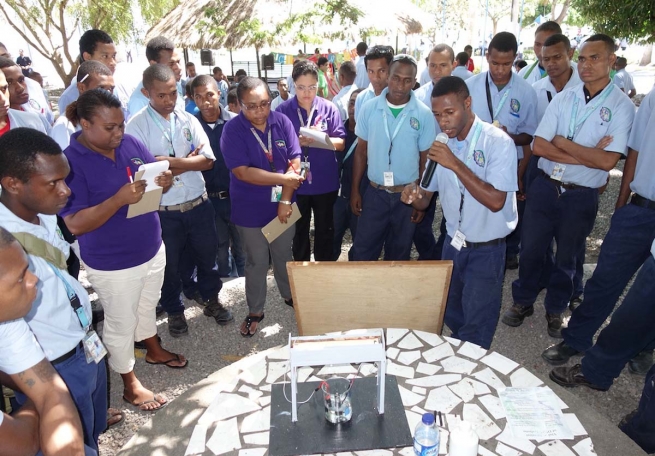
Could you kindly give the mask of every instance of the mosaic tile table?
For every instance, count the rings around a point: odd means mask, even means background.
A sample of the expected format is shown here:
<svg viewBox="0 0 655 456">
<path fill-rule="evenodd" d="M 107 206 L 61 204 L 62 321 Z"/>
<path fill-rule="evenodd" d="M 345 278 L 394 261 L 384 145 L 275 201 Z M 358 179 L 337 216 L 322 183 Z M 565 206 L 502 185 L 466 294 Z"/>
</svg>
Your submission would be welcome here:
<svg viewBox="0 0 655 456">
<path fill-rule="evenodd" d="M 496 352 L 485 350 L 476 345 L 429 333 L 402 329 L 387 329 L 386 334 L 388 367 L 387 374 L 396 376 L 411 433 L 425 411 L 438 410 L 445 414 L 440 454 L 446 454 L 449 429 L 462 417 L 473 424 L 480 438 L 479 456 L 508 456 L 531 455 L 560 456 L 596 456 L 592 442 L 584 426 L 565 402 L 558 398 L 566 422 L 575 437 L 571 440 L 535 441 L 516 439 L 508 428 L 504 410 L 498 397 L 498 391 L 506 387 L 549 387 L 523 367 Z M 203 408 L 198 407 L 182 416 L 180 427 L 185 429 L 184 435 L 161 436 L 159 441 L 148 440 L 147 433 L 132 439 L 121 454 L 160 454 L 265 456 L 269 442 L 271 385 L 283 382 L 288 368 L 289 349 L 285 346 L 268 350 L 243 359 L 217 372 L 197 393 L 185 400 L 200 402 L 199 395 L 214 398 Z M 322 380 L 332 375 L 346 376 L 357 374 L 358 365 L 299 368 L 299 382 Z M 394 454 L 413 456 L 413 448 L 403 448 L 337 453 L 338 456 L 390 456 Z M 361 376 L 375 375 L 375 365 L 363 364 L 358 368 Z M 128 451 L 146 445 L 157 449 L 147 453 L 142 450 Z M 630 450 L 624 455 L 643 454 Z M 165 451 L 175 446 L 178 452 Z M 187 452 L 179 452 L 181 445 Z M 173 408 L 178 399 L 167 408 Z"/>
</svg>

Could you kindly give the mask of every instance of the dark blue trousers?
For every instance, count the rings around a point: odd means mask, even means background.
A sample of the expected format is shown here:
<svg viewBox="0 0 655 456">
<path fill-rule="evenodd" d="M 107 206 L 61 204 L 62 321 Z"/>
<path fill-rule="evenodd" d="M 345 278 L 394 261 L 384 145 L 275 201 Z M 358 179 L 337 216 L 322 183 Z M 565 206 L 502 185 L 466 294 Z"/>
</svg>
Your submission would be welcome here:
<svg viewBox="0 0 655 456">
<path fill-rule="evenodd" d="M 346 230 L 350 230 L 352 240 L 354 241 L 356 235 L 358 218 L 353 213 L 350 206 L 350 199 L 342 196 L 338 196 L 335 202 L 333 211 L 334 225 L 334 249 L 333 260 L 337 261 L 341 253 L 341 247 Z M 348 255 L 349 260 L 352 260 L 353 249 L 351 245 Z"/>
<path fill-rule="evenodd" d="M 353 248 L 353 261 L 377 261 L 384 245 L 385 251 L 385 259 L 392 261 L 400 261 L 409 260 L 416 223 L 411 222 L 412 207 L 403 203 L 400 199 L 401 193 L 389 193 L 384 190 L 374 188 L 369 185 L 363 196 L 362 213 L 359 217 L 356 236 Z"/>
<path fill-rule="evenodd" d="M 645 384 L 636 414 L 627 424 L 620 429 L 640 446 L 646 453 L 651 454 L 655 453 L 655 364 L 647 374 Z"/>
<path fill-rule="evenodd" d="M 547 313 L 560 314 L 565 310 L 574 292 L 574 282 L 577 266 L 576 262 L 595 221 L 598 205 L 598 189 L 578 189 L 562 191 L 560 187 L 542 175 L 536 178 L 530 186 L 524 217 L 519 269 L 519 278 L 513 283 L 512 290 L 514 303 L 524 306 L 533 306 L 540 291 L 545 257 L 554 237 L 557 245 L 554 267 L 550 274 L 544 303 Z"/>
<path fill-rule="evenodd" d="M 184 313 L 184 306 L 180 298 L 180 294 L 182 290 L 182 274 L 187 275 L 190 261 L 197 267 L 197 287 L 203 299 L 208 300 L 218 295 L 222 286 L 216 261 L 218 241 L 216 231 L 214 209 L 210 201 L 205 201 L 198 206 L 187 212 L 169 211 L 159 211 L 162 229 L 162 237 L 166 247 L 166 265 L 165 274 L 161 297 L 161 305 L 169 315 L 178 315 Z"/>
<path fill-rule="evenodd" d="M 580 351 L 585 351 L 591 348 L 595 334 L 610 314 L 631 278 L 650 256 L 650 249 L 655 236 L 655 210 L 644 208 L 631 204 L 627 204 L 615 211 L 612 218 L 610 228 L 603 242 L 596 268 L 593 275 L 588 281 L 584 290 L 584 301 L 573 313 L 567 328 L 562 330 L 564 341 L 569 345 Z M 651 302 L 643 302 L 643 306 L 655 304 Z"/>
<path fill-rule="evenodd" d="M 443 252 L 442 260 L 453 260 L 453 269 L 445 314 L 445 322 L 452 331 L 452 336 L 461 340 L 468 341 L 489 349 L 496 329 L 500 311 L 505 268 L 506 246 L 504 242 L 498 245 L 475 248 L 463 248 L 458 252 L 451 244 L 451 236 L 446 236 Z"/>
<path fill-rule="evenodd" d="M 246 259 L 238 232 L 235 225 L 230 221 L 231 213 L 231 202 L 229 198 L 222 199 L 216 198 L 209 198 L 212 204 L 216 215 L 215 222 L 218 240 L 218 251 L 217 256 L 218 270 L 220 277 L 238 276 L 243 277 L 245 273 L 245 263 Z"/>
<path fill-rule="evenodd" d="M 435 216 L 436 205 L 436 201 L 438 197 L 438 193 L 434 193 L 425 213 L 423 220 L 417 224 L 413 238 L 413 242 L 419 255 L 419 260 L 430 260 L 434 259 L 437 244 L 434 235 L 433 228 L 433 224 Z"/>
<path fill-rule="evenodd" d="M 655 340 L 655 259 L 650 255 L 641 269 L 623 302 L 614 313 L 609 325 L 602 330 L 594 346 L 587 351 L 582 361 L 582 371 L 587 379 L 598 386 L 609 388 L 612 384 L 614 379 L 618 377 L 628 361 L 648 346 Z"/>
</svg>

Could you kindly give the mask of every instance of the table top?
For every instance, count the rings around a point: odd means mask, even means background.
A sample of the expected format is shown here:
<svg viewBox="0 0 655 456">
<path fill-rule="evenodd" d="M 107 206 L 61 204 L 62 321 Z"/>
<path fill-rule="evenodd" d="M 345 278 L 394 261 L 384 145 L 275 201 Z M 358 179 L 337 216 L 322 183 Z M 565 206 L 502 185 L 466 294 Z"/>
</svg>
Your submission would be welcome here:
<svg viewBox="0 0 655 456">
<path fill-rule="evenodd" d="M 552 388 L 525 368 L 496 352 L 486 350 L 476 345 L 426 332 L 403 329 L 386 329 L 387 374 L 396 376 L 408 423 L 412 433 L 423 412 L 437 410 L 445 414 L 439 454 L 446 454 L 449 431 L 461 418 L 472 423 L 480 438 L 479 455 L 516 456 L 526 454 L 536 454 L 548 456 L 588 456 L 597 454 L 588 432 L 592 432 L 595 442 L 599 431 L 612 436 L 612 444 L 635 455 L 642 454 L 617 428 L 597 417 L 579 400 L 551 383 L 566 423 L 574 435 L 574 439 L 538 441 L 514 438 L 497 394 L 507 387 L 531 387 Z M 120 455 L 171 454 L 223 454 L 245 456 L 264 456 L 267 452 L 270 424 L 271 384 L 284 382 L 289 366 L 289 349 L 283 346 L 252 355 L 216 372 L 155 416 L 156 426 L 146 426 L 127 443 Z M 366 376 L 376 375 L 376 367 L 371 364 L 356 365 L 324 366 L 298 368 L 298 382 L 319 381 L 334 375 L 346 377 L 358 374 Z M 408 447 L 385 450 L 355 451 L 356 456 L 413 456 L 413 449 Z M 352 456 L 347 452 L 338 456 Z"/>
</svg>

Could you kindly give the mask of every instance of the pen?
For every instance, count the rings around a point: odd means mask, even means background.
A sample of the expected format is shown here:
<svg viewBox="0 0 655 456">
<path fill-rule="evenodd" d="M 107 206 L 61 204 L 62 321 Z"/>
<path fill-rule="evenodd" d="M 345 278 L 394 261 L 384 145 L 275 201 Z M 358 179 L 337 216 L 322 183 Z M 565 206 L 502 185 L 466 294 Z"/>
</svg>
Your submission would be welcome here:
<svg viewBox="0 0 655 456">
<path fill-rule="evenodd" d="M 127 175 L 130 182 L 130 183 L 134 183 L 132 173 L 130 168 L 129 165 L 126 169 Z"/>
<path fill-rule="evenodd" d="M 299 174 L 292 162 L 289 159 L 288 162 L 289 165 L 293 170 L 295 174 Z"/>
</svg>

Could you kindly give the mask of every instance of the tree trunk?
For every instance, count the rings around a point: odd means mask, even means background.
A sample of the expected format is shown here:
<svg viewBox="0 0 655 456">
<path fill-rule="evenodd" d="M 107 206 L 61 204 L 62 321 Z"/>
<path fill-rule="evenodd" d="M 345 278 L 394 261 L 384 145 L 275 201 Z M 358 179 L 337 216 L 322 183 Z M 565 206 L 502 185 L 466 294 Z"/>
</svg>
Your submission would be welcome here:
<svg viewBox="0 0 655 456">
<path fill-rule="evenodd" d="M 562 5 L 562 9 L 560 13 L 556 18 L 555 15 L 555 10 L 556 4 L 554 1 L 552 12 L 553 20 L 560 24 L 566 19 L 571 2 L 571 0 L 565 0 L 564 4 Z"/>
<path fill-rule="evenodd" d="M 650 64 L 652 59 L 653 48 L 653 44 L 651 43 L 645 46 L 643 54 L 639 64 L 639 66 L 645 66 Z"/>
<path fill-rule="evenodd" d="M 255 46 L 256 55 L 257 63 L 257 67 L 258 77 L 261 78 L 261 64 L 260 60 L 259 47 L 257 46 Z"/>
<path fill-rule="evenodd" d="M 496 34 L 499 18 L 491 17 L 493 29 L 492 32 L 492 36 L 495 36 Z M 486 37 L 483 37 L 483 44 L 486 40 Z M 490 43 L 486 43 L 485 50 L 488 45 Z"/>
<path fill-rule="evenodd" d="M 513 24 L 518 24 L 519 14 L 520 0 L 512 0 L 511 3 L 511 23 Z"/>
</svg>

